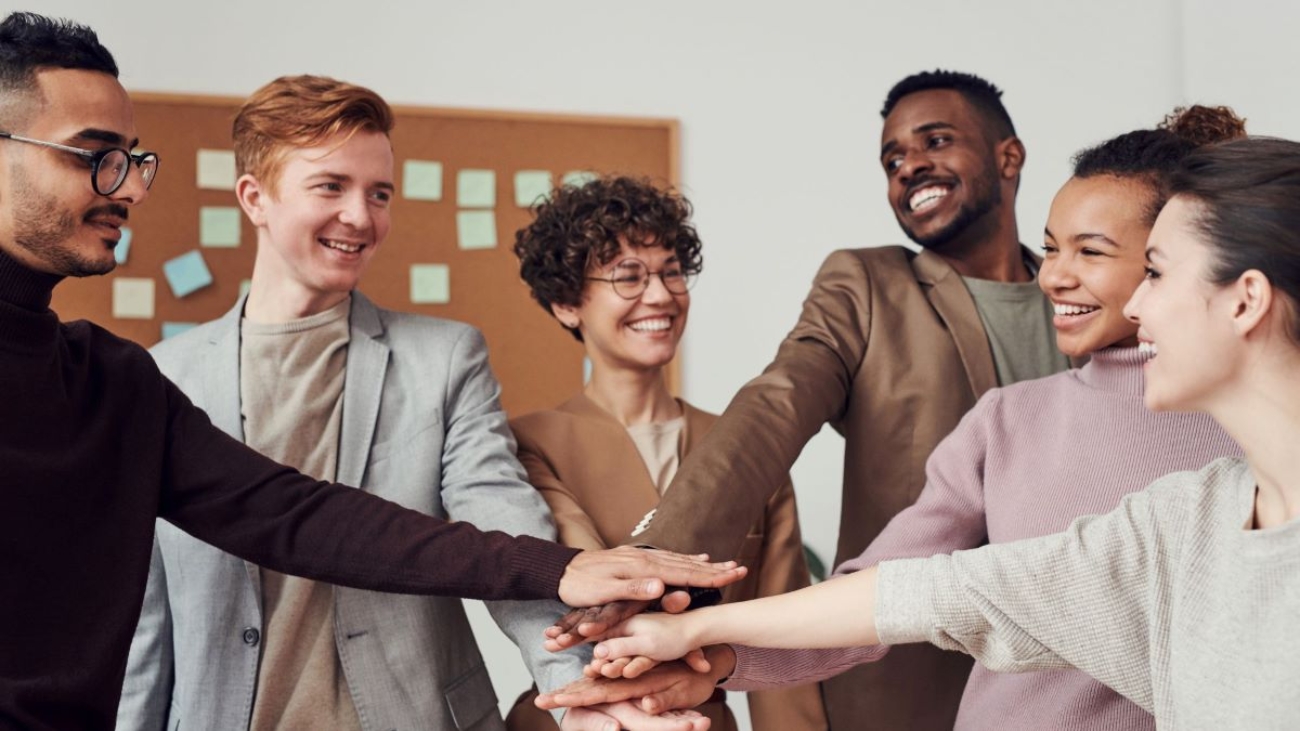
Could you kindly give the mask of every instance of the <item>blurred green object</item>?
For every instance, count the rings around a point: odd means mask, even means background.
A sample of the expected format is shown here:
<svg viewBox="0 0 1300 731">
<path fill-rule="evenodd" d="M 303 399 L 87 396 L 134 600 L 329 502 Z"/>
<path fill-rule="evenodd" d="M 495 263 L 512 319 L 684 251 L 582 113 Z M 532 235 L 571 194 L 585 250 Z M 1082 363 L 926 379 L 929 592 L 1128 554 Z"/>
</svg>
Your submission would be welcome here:
<svg viewBox="0 0 1300 731">
<path fill-rule="evenodd" d="M 825 564 L 812 548 L 805 544 L 803 548 L 804 553 L 809 570 L 814 583 L 824 581 L 827 575 Z"/>
</svg>

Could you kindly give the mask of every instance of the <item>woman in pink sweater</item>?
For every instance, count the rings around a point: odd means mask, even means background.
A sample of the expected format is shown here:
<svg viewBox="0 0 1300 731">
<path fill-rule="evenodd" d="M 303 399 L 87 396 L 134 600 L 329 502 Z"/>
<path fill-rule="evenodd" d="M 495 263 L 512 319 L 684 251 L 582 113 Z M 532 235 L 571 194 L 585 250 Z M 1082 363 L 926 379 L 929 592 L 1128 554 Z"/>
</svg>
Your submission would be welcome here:
<svg viewBox="0 0 1300 731">
<path fill-rule="evenodd" d="M 1197 469 L 1219 457 L 1240 455 L 1240 449 L 1208 415 L 1150 411 L 1143 407 L 1143 377 L 1135 324 L 1124 317 L 1123 308 L 1144 277 L 1146 239 L 1165 200 L 1162 190 L 1165 179 L 1187 153 L 1201 145 L 1243 135 L 1243 123 L 1228 110 L 1196 106 L 1171 116 L 1157 129 L 1127 133 L 1077 155 L 1073 175 L 1053 200 L 1045 233 L 1045 258 L 1037 280 L 1056 308 L 1057 347 L 1073 358 L 1091 358 L 1082 368 L 988 392 L 935 451 L 927 462 L 927 484 L 914 506 L 898 515 L 862 555 L 839 566 L 836 575 L 852 573 L 887 560 L 928 556 L 1061 532 L 1081 515 L 1108 513 L 1125 497 L 1170 472 Z M 1080 671 L 1064 670 L 1015 674 L 996 673 L 976 664 L 967 685 L 956 724 L 959 730 L 1058 729 L 1150 730 L 1156 726 L 1150 713 Z M 726 689 L 755 690 L 820 680 L 885 656 L 889 647 L 818 650 L 780 650 L 722 646 L 709 649 L 712 671 L 699 677 L 674 664 L 657 668 L 639 679 L 637 694 L 648 696 L 647 710 L 687 706 L 721 677 Z M 651 661 L 615 662 L 601 669 L 607 675 L 638 675 Z"/>
</svg>

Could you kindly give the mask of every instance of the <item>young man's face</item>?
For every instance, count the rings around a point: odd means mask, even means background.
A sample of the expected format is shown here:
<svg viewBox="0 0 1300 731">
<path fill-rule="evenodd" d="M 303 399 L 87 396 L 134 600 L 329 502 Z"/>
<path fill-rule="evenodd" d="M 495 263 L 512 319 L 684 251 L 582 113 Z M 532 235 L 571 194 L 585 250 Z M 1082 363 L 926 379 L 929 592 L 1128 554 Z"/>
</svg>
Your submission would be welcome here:
<svg viewBox="0 0 1300 731">
<path fill-rule="evenodd" d="M 378 246 L 383 242 L 390 228 L 390 202 L 394 192 L 393 173 L 394 159 L 389 139 L 385 134 L 362 130 L 349 137 L 342 133 L 318 146 L 291 150 L 284 161 L 274 192 L 261 188 L 253 204 L 244 203 L 259 231 L 259 248 L 254 276 L 274 285 L 296 287 L 309 297 L 336 295 L 354 289 Z"/>
<path fill-rule="evenodd" d="M 29 267 L 63 276 L 84 276 L 107 273 L 115 267 L 114 251 L 130 208 L 148 196 L 140 171 L 133 164 L 124 184 L 109 197 L 96 194 L 91 179 L 91 164 L 84 158 L 72 153 L 11 140 L 0 140 L 0 247 Z M 131 150 L 137 143 L 132 107 L 126 92 L 114 77 L 100 72 L 68 69 L 50 69 L 37 72 L 37 93 L 30 95 L 33 110 L 15 113 L 20 128 L 2 130 L 25 137 L 90 150 L 119 147 Z"/>
<path fill-rule="evenodd" d="M 913 241 L 927 248 L 939 249 L 962 234 L 965 229 L 1002 205 L 1002 193 L 994 142 L 988 139 L 980 115 L 956 90 L 939 89 L 917 92 L 901 98 L 887 118 L 882 133 L 881 163 L 887 175 L 889 200 L 900 226 Z"/>
</svg>

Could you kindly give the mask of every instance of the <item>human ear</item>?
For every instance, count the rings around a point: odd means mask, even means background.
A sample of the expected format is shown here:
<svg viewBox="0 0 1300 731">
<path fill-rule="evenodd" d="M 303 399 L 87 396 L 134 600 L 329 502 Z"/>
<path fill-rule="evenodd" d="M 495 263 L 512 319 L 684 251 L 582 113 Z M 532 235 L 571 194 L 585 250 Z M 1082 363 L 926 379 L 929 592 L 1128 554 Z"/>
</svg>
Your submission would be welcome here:
<svg viewBox="0 0 1300 731">
<path fill-rule="evenodd" d="M 575 330 L 579 328 L 581 320 L 578 312 L 578 308 L 571 305 L 556 303 L 552 303 L 550 307 L 552 314 L 561 324 L 567 328 Z"/>
<path fill-rule="evenodd" d="M 235 190 L 237 199 L 242 209 L 255 227 L 261 227 L 266 225 L 266 215 L 264 207 L 264 200 L 268 194 L 257 179 L 249 174 L 244 174 L 236 182 Z"/>
<path fill-rule="evenodd" d="M 1001 177 L 1008 180 L 1017 178 L 1020 174 L 1025 163 L 1027 154 L 1023 143 L 1015 135 L 998 142 L 995 148 L 995 153 Z"/>
<path fill-rule="evenodd" d="M 1264 274 L 1258 270 L 1252 269 L 1242 273 L 1231 286 L 1231 295 L 1232 319 L 1234 331 L 1244 336 L 1252 332 L 1262 323 L 1273 308 L 1275 295 L 1272 284 Z"/>
</svg>

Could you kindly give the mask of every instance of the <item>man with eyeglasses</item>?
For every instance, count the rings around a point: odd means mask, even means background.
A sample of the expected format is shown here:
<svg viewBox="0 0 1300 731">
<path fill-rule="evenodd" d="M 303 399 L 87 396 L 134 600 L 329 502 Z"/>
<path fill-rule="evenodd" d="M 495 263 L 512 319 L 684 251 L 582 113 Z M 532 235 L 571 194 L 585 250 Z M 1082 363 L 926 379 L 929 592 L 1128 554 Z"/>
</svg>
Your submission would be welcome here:
<svg viewBox="0 0 1300 731">
<path fill-rule="evenodd" d="M 10 135 L 0 141 L 0 581 L 0 729 L 111 729 L 149 567 L 155 516 L 226 551 L 277 571 L 370 590 L 497 599 L 558 599 L 579 606 L 625 597 L 656 597 L 667 583 L 718 586 L 744 575 L 742 571 L 671 554 L 645 555 L 635 549 L 582 553 L 525 535 L 517 538 L 423 515 L 346 486 L 317 481 L 267 459 L 222 432 L 167 379 L 144 350 L 88 322 L 61 323 L 49 307 L 53 288 L 65 277 L 101 274 L 114 268 L 113 250 L 131 208 L 144 200 L 156 166 L 148 154 L 128 162 L 108 148 L 132 149 L 137 143 L 130 99 L 117 80 L 117 64 L 89 28 L 18 12 L 0 22 L 0 130 Z"/>
</svg>

